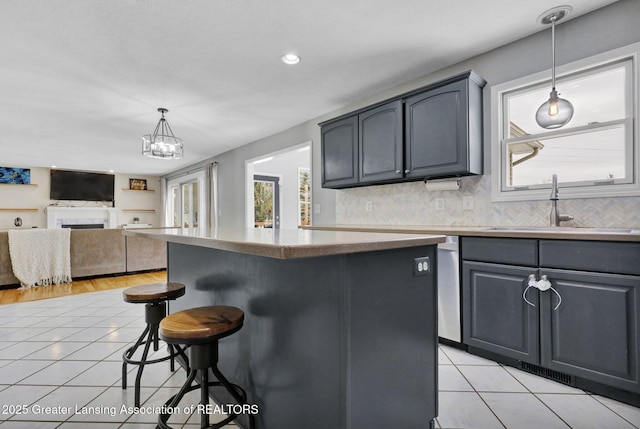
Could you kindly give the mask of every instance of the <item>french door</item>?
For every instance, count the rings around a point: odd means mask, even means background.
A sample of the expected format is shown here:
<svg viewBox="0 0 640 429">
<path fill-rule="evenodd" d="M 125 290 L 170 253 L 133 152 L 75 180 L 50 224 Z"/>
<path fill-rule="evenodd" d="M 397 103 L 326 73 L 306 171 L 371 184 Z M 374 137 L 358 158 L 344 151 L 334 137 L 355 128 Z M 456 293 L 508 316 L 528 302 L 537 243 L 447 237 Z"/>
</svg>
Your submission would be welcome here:
<svg viewBox="0 0 640 429">
<path fill-rule="evenodd" d="M 206 226 L 206 208 L 205 187 L 204 185 L 205 177 L 204 171 L 191 174 L 174 179 L 168 182 L 168 225 L 170 226 L 201 230 Z"/>
</svg>

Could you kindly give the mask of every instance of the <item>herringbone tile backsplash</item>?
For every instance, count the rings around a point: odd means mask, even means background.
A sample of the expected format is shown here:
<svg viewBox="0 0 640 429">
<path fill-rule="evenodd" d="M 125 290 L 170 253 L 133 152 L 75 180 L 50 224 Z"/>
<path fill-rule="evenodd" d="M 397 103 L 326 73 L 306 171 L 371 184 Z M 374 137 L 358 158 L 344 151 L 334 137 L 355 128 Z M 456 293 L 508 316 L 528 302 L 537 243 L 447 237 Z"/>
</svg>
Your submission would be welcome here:
<svg viewBox="0 0 640 429">
<path fill-rule="evenodd" d="M 462 178 L 460 189 L 455 191 L 427 191 L 423 182 L 416 182 L 374 186 L 341 190 L 337 192 L 336 207 L 336 224 L 375 225 L 422 225 L 445 226 L 548 226 L 550 206 L 550 201 L 512 202 L 491 203 L 491 175 L 485 175 L 478 177 Z M 610 228 L 640 228 L 640 197 L 620 197 L 618 198 L 562 199 L 558 202 L 560 211 L 574 216 L 575 220 L 564 224 L 568 226 Z M 473 210 L 463 210 L 463 196 L 473 195 Z M 445 211 L 436 211 L 436 198 L 445 198 Z M 372 202 L 373 211 L 366 212 L 366 202 Z"/>
</svg>

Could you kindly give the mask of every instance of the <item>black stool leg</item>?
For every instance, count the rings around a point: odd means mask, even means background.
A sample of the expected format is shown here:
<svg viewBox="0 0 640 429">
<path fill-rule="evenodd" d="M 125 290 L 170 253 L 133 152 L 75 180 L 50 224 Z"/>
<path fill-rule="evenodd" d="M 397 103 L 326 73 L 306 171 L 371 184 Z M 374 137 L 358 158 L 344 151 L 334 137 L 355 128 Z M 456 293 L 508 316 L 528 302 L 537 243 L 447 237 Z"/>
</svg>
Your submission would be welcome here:
<svg viewBox="0 0 640 429">
<path fill-rule="evenodd" d="M 146 337 L 149 330 L 149 324 L 145 328 L 145 329 L 141 335 L 136 342 L 135 345 L 126 350 L 123 356 L 122 373 L 122 389 L 127 389 L 127 376 L 126 378 L 127 370 L 127 364 L 130 359 L 137 349 L 143 342 Z"/>
<path fill-rule="evenodd" d="M 209 384 L 208 377 L 208 370 L 205 369 L 201 371 L 201 381 L 200 386 L 201 396 L 200 403 L 204 406 L 206 406 L 209 402 L 208 388 Z M 205 407 L 201 414 L 201 428 L 207 428 L 209 425 L 209 416 L 207 412 Z"/>
<path fill-rule="evenodd" d="M 143 352 L 138 368 L 135 384 L 135 395 L 134 404 L 136 407 L 140 407 L 140 389 L 141 379 L 144 367 L 147 362 L 147 358 L 150 346 L 153 341 L 154 333 L 154 327 L 155 329 L 155 336 L 157 337 L 158 326 L 156 325 L 151 327 Z"/>
<path fill-rule="evenodd" d="M 187 392 L 194 390 L 199 387 L 197 385 L 192 387 L 191 385 L 195 379 L 198 371 L 195 369 L 190 369 L 187 379 L 177 394 L 173 396 L 167 401 L 165 403 L 165 409 L 169 410 L 175 408 Z M 158 423 L 157 427 L 164 429 L 173 429 L 166 424 L 170 416 L 170 413 L 165 413 L 158 416 Z"/>
</svg>

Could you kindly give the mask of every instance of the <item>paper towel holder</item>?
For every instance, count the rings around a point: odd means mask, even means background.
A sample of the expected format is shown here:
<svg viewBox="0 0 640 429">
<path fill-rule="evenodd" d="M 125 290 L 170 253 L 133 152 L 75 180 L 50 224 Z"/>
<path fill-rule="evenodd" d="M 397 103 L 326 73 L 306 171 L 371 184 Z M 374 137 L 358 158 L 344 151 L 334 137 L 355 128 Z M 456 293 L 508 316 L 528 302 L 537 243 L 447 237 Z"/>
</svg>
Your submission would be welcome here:
<svg viewBox="0 0 640 429">
<path fill-rule="evenodd" d="M 460 184 L 461 180 L 458 176 L 458 178 L 453 178 L 432 180 L 426 179 L 424 180 L 425 186 L 428 191 L 445 190 L 460 190 Z"/>
</svg>

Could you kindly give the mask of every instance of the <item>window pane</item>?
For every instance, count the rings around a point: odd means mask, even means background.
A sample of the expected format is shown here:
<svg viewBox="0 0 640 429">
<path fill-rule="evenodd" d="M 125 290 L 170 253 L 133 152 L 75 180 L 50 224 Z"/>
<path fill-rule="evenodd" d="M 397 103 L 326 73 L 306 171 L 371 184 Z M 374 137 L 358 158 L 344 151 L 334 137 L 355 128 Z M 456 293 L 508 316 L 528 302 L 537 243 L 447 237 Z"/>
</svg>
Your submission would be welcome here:
<svg viewBox="0 0 640 429">
<path fill-rule="evenodd" d="M 311 225 L 310 214 L 311 188 L 310 179 L 310 170 L 300 169 L 299 172 L 299 196 L 298 198 L 300 206 L 299 213 L 299 225 Z"/>
<path fill-rule="evenodd" d="M 507 186 L 526 186 L 550 183 L 552 174 L 557 174 L 559 182 L 569 182 L 620 179 L 626 178 L 625 157 L 625 137 L 626 131 L 624 125 L 617 128 L 593 131 L 588 133 L 543 140 L 516 143 L 507 146 Z"/>
<path fill-rule="evenodd" d="M 178 196 L 178 188 L 179 187 L 175 186 L 170 188 L 171 199 L 172 209 L 172 226 L 179 227 L 179 210 L 180 208 Z"/>
<path fill-rule="evenodd" d="M 625 91 L 630 71 L 628 62 L 589 71 L 557 80 L 556 85 L 560 97 L 570 101 L 574 107 L 574 116 L 564 128 L 586 125 L 597 122 L 604 122 L 626 118 L 630 115 L 627 99 L 628 91 Z M 538 86 L 522 91 L 506 94 L 505 99 L 507 106 L 506 111 L 509 123 L 508 138 L 518 137 L 525 134 L 534 134 L 547 131 L 535 123 L 535 114 L 539 106 L 549 98 L 550 88 L 550 81 L 542 87 Z"/>
<path fill-rule="evenodd" d="M 183 212 L 183 227 L 187 228 L 190 227 L 190 207 L 191 209 L 190 187 L 188 183 L 182 185 Z"/>
<path fill-rule="evenodd" d="M 198 182 L 192 182 L 191 187 L 191 192 L 192 196 L 191 201 L 191 209 L 193 217 L 193 226 L 197 228 L 198 227 L 199 211 L 199 202 L 198 198 L 199 194 L 198 186 Z"/>
</svg>

